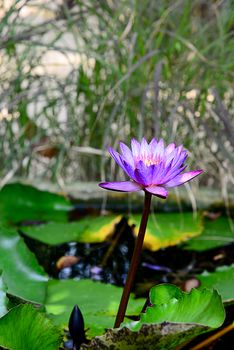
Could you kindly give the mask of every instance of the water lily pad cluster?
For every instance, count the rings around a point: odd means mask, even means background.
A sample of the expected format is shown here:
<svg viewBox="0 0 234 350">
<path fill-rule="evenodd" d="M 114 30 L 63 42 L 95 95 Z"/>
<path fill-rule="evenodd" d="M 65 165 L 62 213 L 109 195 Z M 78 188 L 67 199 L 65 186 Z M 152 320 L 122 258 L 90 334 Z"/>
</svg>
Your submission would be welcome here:
<svg viewBox="0 0 234 350">
<path fill-rule="evenodd" d="M 130 349 L 139 348 L 145 341 L 149 346 L 157 341 L 161 347 L 179 343 L 209 329 L 219 327 L 225 318 L 222 304 L 234 300 L 232 284 L 234 273 L 233 266 L 222 267 L 213 272 L 204 272 L 196 276 L 201 282 L 200 289 L 185 294 L 176 287 L 168 284 L 154 287 L 150 295 L 152 305 L 147 308 L 146 312 L 140 314 L 145 302 L 144 298 L 136 299 L 132 294 L 124 323 L 119 330 L 114 330 L 113 326 L 122 288 L 90 280 L 59 280 L 51 279 L 40 265 L 35 255 L 31 252 L 20 233 L 22 231 L 30 237 L 52 246 L 68 241 L 89 242 L 101 242 L 108 239 L 120 217 L 113 215 L 99 218 L 87 217 L 75 222 L 68 222 L 68 215 L 73 206 L 66 198 L 17 183 L 5 187 L 0 193 L 0 213 L 1 217 L 0 234 L 0 346 L 14 350 L 20 350 L 28 348 L 35 350 L 57 350 L 61 342 L 64 328 L 67 328 L 69 316 L 74 304 L 78 304 L 84 316 L 87 337 L 92 340 L 90 344 L 81 345 L 85 348 L 94 348 L 99 344 L 101 348 L 118 340 L 116 348 L 126 349 L 130 342 L 136 344 Z M 189 213 L 182 214 L 159 214 L 156 223 L 153 215 L 149 223 L 145 248 L 155 250 L 185 241 L 190 237 L 201 237 L 205 232 L 203 219 L 200 214 L 195 218 Z M 129 219 L 129 225 L 135 227 L 139 224 L 139 216 L 134 214 Z M 131 317 L 141 315 L 138 321 L 131 321 Z M 32 221 L 38 221 L 39 225 L 32 225 Z M 13 331 L 15 335 L 14 340 L 10 335 Z M 24 333 L 30 327 L 31 333 Z M 37 205 L 39 197 L 41 205 Z M 218 292 L 212 291 L 213 286 Z"/>
</svg>

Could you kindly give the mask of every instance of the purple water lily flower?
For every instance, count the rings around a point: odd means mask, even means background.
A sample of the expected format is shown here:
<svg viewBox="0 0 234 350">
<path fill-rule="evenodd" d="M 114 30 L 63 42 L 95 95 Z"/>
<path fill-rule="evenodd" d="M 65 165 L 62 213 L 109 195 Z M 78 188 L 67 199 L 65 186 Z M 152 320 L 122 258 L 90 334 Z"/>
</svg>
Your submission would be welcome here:
<svg viewBox="0 0 234 350">
<path fill-rule="evenodd" d="M 100 183 L 99 186 L 105 189 L 124 192 L 133 192 L 141 190 L 144 190 L 154 195 L 165 199 L 168 195 L 167 188 L 179 186 L 192 179 L 203 172 L 202 170 L 196 170 L 188 172 L 183 172 L 186 167 L 184 163 L 188 155 L 181 144 L 178 148 L 174 143 L 170 143 L 166 148 L 162 139 L 158 142 L 155 138 L 148 144 L 144 137 L 140 143 L 133 138 L 131 142 L 131 149 L 122 142 L 120 142 L 120 149 L 122 154 L 120 154 L 110 147 L 109 151 L 111 155 L 117 163 L 131 179 L 130 181 L 114 182 L 108 182 Z"/>
</svg>

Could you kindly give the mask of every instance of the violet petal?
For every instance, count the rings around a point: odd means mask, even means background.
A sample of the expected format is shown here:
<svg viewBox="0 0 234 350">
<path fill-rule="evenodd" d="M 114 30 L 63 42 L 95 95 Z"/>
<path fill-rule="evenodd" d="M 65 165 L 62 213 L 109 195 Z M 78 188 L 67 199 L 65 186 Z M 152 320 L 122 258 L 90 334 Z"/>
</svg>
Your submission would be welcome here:
<svg viewBox="0 0 234 350">
<path fill-rule="evenodd" d="M 164 165 L 162 162 L 156 166 L 154 170 L 154 172 L 152 176 L 152 180 L 151 184 L 154 185 L 158 185 L 160 182 L 162 175 L 162 174 L 164 171 Z"/>
<path fill-rule="evenodd" d="M 122 142 L 120 142 L 120 148 L 122 153 L 123 159 L 133 167 L 134 167 L 134 161 L 131 150 L 130 150 L 128 146 L 127 146 Z"/>
<path fill-rule="evenodd" d="M 174 158 L 172 164 L 173 167 L 177 165 L 181 158 L 182 157 L 183 157 L 182 153 L 183 151 L 183 147 L 182 145 L 178 147 L 177 150 L 176 156 Z"/>
<path fill-rule="evenodd" d="M 134 171 L 135 169 L 128 163 L 124 160 L 122 162 L 123 167 L 122 165 L 122 167 L 127 174 L 132 180 L 137 181 L 135 176 Z"/>
<path fill-rule="evenodd" d="M 142 138 L 140 151 L 141 159 L 147 159 L 149 156 L 149 147 L 147 142 L 145 138 Z"/>
<path fill-rule="evenodd" d="M 136 139 L 132 139 L 131 142 L 132 153 L 133 155 L 134 160 L 140 157 L 140 144 Z"/>
<path fill-rule="evenodd" d="M 137 164 L 137 167 L 134 172 L 135 178 L 137 182 L 144 186 L 148 186 L 151 182 L 152 176 L 151 174 L 152 170 L 151 168 L 145 165 L 143 161 L 139 161 Z"/>
<path fill-rule="evenodd" d="M 124 161 L 121 155 L 113 149 L 110 146 L 109 151 L 109 152 L 118 165 L 123 169 L 130 178 L 132 178 L 133 173 L 133 169 L 130 164 L 128 164 Z M 126 163 L 127 165 L 126 167 Z"/>
<path fill-rule="evenodd" d="M 161 140 L 158 142 L 157 146 L 154 151 L 153 157 L 155 160 L 160 159 L 162 159 L 164 156 L 164 143 L 163 139 L 159 139 Z"/>
<path fill-rule="evenodd" d="M 149 144 L 149 149 L 151 154 L 153 155 L 155 149 L 158 143 L 156 138 L 154 137 Z"/>
<path fill-rule="evenodd" d="M 172 165 L 174 157 L 176 156 L 177 152 L 177 148 L 175 148 L 165 159 L 165 167 L 169 167 L 167 166 Z"/>
<path fill-rule="evenodd" d="M 175 143 L 172 143 L 168 145 L 165 149 L 165 156 L 168 156 L 173 150 L 174 152 L 175 147 L 176 147 Z"/>
<path fill-rule="evenodd" d="M 164 184 L 168 182 L 174 178 L 178 175 L 182 173 L 186 168 L 187 167 L 185 164 L 185 166 L 177 168 L 177 167 L 174 169 L 172 169 L 166 174 L 165 175 L 162 179 L 162 182 L 157 184 Z"/>
<path fill-rule="evenodd" d="M 196 170 L 194 171 L 193 171 L 181 174 L 176 176 L 175 178 L 164 184 L 164 186 L 168 187 L 172 187 L 179 186 L 185 183 L 185 182 L 189 181 L 203 172 L 203 170 Z"/>
<path fill-rule="evenodd" d="M 135 192 L 141 190 L 142 188 L 140 185 L 135 182 L 131 181 L 123 181 L 121 182 L 108 182 L 100 183 L 99 186 L 105 189 L 116 191 L 125 192 Z"/>
<path fill-rule="evenodd" d="M 164 187 L 156 186 L 148 186 L 150 187 L 146 187 L 145 190 L 150 193 L 161 198 L 166 198 L 168 196 L 168 192 Z"/>
<path fill-rule="evenodd" d="M 114 160 L 115 160 L 118 165 L 122 167 L 122 162 L 120 154 L 112 148 L 110 146 L 108 150 Z"/>
</svg>

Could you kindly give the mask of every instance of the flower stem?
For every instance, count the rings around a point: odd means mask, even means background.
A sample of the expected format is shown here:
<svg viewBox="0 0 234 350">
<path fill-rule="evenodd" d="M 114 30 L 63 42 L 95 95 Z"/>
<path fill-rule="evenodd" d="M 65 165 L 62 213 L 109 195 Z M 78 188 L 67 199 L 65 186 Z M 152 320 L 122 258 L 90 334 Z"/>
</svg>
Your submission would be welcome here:
<svg viewBox="0 0 234 350">
<path fill-rule="evenodd" d="M 150 210 L 151 199 L 152 195 L 148 192 L 145 191 L 145 196 L 144 207 L 140 225 L 138 236 L 136 241 L 128 274 L 126 282 L 123 290 L 122 297 L 120 302 L 118 311 L 115 322 L 114 328 L 118 328 L 123 321 L 127 307 L 128 302 L 131 290 L 135 277 L 138 265 L 139 265 L 140 256 L 143 244 L 147 223 Z"/>
</svg>

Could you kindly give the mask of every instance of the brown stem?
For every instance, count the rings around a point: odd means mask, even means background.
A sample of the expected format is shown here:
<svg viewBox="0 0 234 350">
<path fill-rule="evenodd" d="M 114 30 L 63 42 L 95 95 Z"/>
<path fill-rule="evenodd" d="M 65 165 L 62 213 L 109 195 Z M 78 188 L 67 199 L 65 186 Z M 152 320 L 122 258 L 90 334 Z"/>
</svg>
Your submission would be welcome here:
<svg viewBox="0 0 234 350">
<path fill-rule="evenodd" d="M 152 195 L 148 192 L 145 191 L 145 196 L 144 207 L 140 225 L 138 236 L 136 241 L 128 274 L 126 282 L 123 291 L 122 296 L 119 307 L 115 322 L 114 328 L 118 328 L 122 322 L 124 318 L 131 290 L 135 277 L 140 258 L 140 256 L 143 244 L 148 218 L 150 210 L 151 199 Z"/>
</svg>

